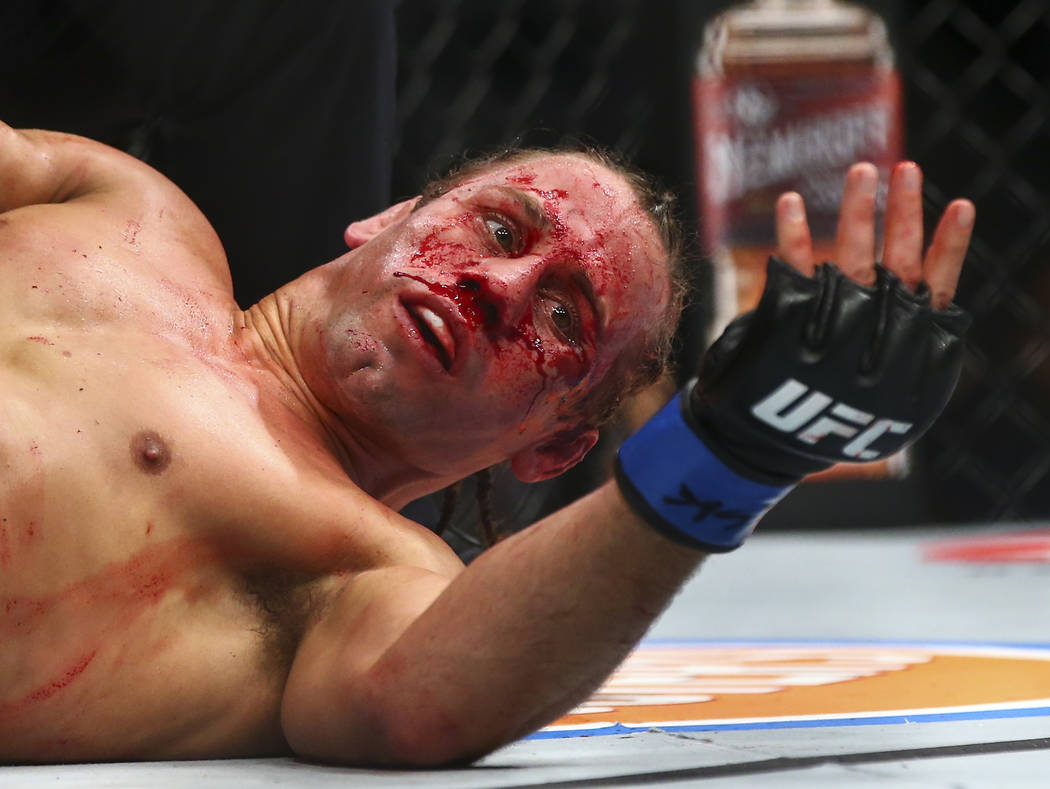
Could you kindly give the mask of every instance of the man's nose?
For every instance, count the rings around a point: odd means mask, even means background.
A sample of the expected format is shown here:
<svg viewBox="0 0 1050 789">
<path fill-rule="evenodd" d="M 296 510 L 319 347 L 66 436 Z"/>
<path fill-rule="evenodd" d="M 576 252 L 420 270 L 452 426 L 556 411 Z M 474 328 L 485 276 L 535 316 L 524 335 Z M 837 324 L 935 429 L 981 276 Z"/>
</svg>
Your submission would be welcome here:
<svg viewBox="0 0 1050 789">
<path fill-rule="evenodd" d="M 508 328 L 517 326 L 530 313 L 544 268 L 542 261 L 517 258 L 511 260 L 484 260 L 476 267 L 462 274 L 457 283 L 460 288 L 472 294 L 471 298 L 485 317 L 486 325 L 501 324 Z"/>
</svg>

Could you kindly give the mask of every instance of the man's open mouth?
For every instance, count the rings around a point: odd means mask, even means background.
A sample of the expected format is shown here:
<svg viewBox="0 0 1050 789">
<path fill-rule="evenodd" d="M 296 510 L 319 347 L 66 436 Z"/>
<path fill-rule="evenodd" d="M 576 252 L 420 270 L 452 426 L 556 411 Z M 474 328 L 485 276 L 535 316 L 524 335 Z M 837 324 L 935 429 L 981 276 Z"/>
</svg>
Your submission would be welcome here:
<svg viewBox="0 0 1050 789">
<path fill-rule="evenodd" d="M 450 370 L 455 357 L 455 343 L 450 329 L 446 323 L 437 313 L 422 305 L 417 304 L 410 308 L 409 312 L 422 338 L 432 349 L 446 371 Z"/>
</svg>

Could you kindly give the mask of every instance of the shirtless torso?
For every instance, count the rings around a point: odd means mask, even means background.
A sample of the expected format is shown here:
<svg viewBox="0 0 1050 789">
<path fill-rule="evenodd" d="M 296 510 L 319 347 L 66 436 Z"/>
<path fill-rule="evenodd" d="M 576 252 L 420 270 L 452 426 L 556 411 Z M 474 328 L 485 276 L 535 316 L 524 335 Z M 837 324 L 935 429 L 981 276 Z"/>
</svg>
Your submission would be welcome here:
<svg viewBox="0 0 1050 789">
<path fill-rule="evenodd" d="M 235 757 L 290 752 L 331 762 L 427 766 L 474 758 L 544 725 L 588 696 L 629 652 L 705 556 L 650 527 L 613 481 L 486 551 L 466 569 L 438 536 L 396 514 L 409 500 L 504 460 L 524 482 L 551 478 L 577 462 L 597 439 L 590 397 L 641 364 L 673 315 L 667 248 L 634 185 L 618 170 L 585 154 L 532 154 L 475 171 L 429 201 L 401 204 L 346 230 L 353 251 L 309 272 L 244 312 L 234 302 L 223 249 L 205 218 L 168 179 L 129 157 L 93 142 L 46 132 L 17 133 L 0 123 L 0 709 L 0 762 Z M 951 302 L 974 220 L 972 203 L 950 203 L 923 257 L 921 172 L 904 162 L 891 178 L 886 221 L 886 266 L 911 288 L 925 281 L 939 310 Z M 874 283 L 875 167 L 857 164 L 847 177 L 835 258 L 846 277 Z M 788 193 L 777 205 L 778 253 L 800 275 L 812 275 L 815 263 L 800 196 Z M 723 480 L 741 485 L 740 473 L 714 462 L 689 480 L 719 498 Z M 656 430 L 646 452 L 675 459 Z M 852 381 L 849 364 L 821 370 Z M 761 456 L 780 436 L 750 448 Z"/>
<path fill-rule="evenodd" d="M 405 562 L 454 574 L 457 563 L 438 540 L 354 487 L 316 434 L 301 420 L 274 371 L 260 364 L 250 317 L 232 301 L 221 245 L 192 204 L 160 176 L 100 147 L 93 155 L 111 159 L 124 179 L 120 191 L 94 190 L 62 204 L 33 205 L 0 215 L 0 354 L 0 607 L 0 760 L 157 757 L 286 752 L 279 719 L 281 696 L 294 651 L 310 618 L 354 573 Z"/>
</svg>

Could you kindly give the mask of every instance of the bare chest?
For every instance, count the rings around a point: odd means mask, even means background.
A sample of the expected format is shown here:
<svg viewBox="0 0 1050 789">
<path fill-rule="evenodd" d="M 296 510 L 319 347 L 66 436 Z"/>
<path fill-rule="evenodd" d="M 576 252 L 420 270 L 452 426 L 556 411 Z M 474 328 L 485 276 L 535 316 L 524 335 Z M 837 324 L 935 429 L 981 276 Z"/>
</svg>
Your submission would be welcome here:
<svg viewBox="0 0 1050 789">
<path fill-rule="evenodd" d="M 0 634 L 5 646 L 0 668 L 0 761 L 51 761 L 205 756 L 279 752 L 283 744 L 279 722 L 280 699 L 287 670 L 276 629 L 285 624 L 253 601 L 249 589 L 209 562 L 208 550 L 182 541 L 139 551 L 123 562 L 113 562 L 46 594 L 3 595 Z"/>
<path fill-rule="evenodd" d="M 0 372 L 0 649 L 0 759 L 55 759 L 268 752 L 282 749 L 278 712 L 284 679 L 301 630 L 331 583 L 327 572 L 282 558 L 268 547 L 265 535 L 296 528 L 294 506 L 280 517 L 252 499 L 261 479 L 281 479 L 288 462 L 262 424 L 250 392 L 221 369 L 180 352 L 164 342 L 125 335 L 120 346 L 103 332 L 59 332 L 7 339 L 8 364 Z"/>
</svg>

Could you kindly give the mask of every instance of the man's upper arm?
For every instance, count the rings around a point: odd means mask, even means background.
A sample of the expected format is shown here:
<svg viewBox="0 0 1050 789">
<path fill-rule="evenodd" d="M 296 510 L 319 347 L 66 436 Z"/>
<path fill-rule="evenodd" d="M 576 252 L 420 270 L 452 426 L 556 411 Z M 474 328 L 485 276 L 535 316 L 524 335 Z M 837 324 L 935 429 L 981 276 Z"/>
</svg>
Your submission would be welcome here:
<svg viewBox="0 0 1050 789">
<path fill-rule="evenodd" d="M 106 189 L 115 175 L 105 167 L 103 146 L 77 136 L 40 130 L 16 130 L 0 122 L 0 212 L 30 205 L 62 203 Z"/>
<path fill-rule="evenodd" d="M 383 699 L 374 697 L 369 672 L 381 656 L 450 584 L 452 576 L 418 567 L 400 566 L 367 571 L 351 578 L 308 631 L 298 649 L 284 693 L 281 718 L 284 735 L 296 754 L 340 762 L 375 763 L 389 760 L 386 727 L 382 718 Z"/>
<path fill-rule="evenodd" d="M 0 214 L 24 209 L 33 213 L 32 223 L 54 223 L 63 228 L 87 227 L 95 222 L 132 228 L 140 249 L 150 248 L 156 258 L 163 260 L 169 273 L 177 274 L 178 261 L 194 260 L 193 267 L 199 271 L 201 264 L 224 285 L 229 284 L 229 272 L 223 248 L 211 225 L 189 198 L 171 181 L 141 161 L 108 146 L 76 135 L 34 129 L 16 130 L 0 122 Z"/>
</svg>

